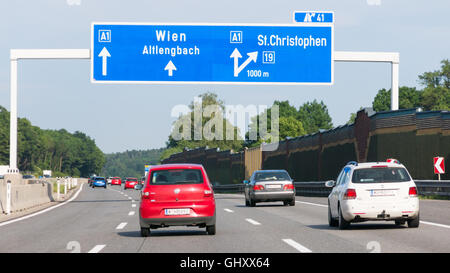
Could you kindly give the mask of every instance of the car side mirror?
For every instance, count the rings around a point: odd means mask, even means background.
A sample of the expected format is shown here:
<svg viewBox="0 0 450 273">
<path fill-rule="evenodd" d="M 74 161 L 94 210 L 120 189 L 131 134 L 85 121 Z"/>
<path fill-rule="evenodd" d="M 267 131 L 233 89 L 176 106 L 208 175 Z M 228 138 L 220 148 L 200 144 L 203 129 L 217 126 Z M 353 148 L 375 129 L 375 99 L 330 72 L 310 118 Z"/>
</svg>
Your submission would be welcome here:
<svg viewBox="0 0 450 273">
<path fill-rule="evenodd" d="M 331 188 L 335 186 L 335 181 L 331 180 L 325 182 L 325 186 Z"/>
<path fill-rule="evenodd" d="M 142 190 L 143 188 L 143 184 L 138 184 L 134 186 L 134 189 L 137 190 Z"/>
</svg>

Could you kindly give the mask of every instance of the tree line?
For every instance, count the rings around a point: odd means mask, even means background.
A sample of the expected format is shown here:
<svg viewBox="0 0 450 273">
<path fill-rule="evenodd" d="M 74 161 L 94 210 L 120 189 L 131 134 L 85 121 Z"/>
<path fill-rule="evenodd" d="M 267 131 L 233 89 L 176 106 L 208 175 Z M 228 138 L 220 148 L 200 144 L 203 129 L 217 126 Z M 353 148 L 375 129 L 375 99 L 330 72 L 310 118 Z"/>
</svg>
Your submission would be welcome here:
<svg viewBox="0 0 450 273">
<path fill-rule="evenodd" d="M 143 176 L 145 169 L 145 165 L 154 165 L 159 163 L 159 159 L 164 149 L 162 147 L 161 149 L 139 150 L 134 150 L 116 153 L 106 154 L 106 162 L 103 169 L 104 170 L 100 173 L 104 176 L 108 177 L 117 176 L 122 178 L 127 177 L 134 177 L 139 178 Z"/>
<path fill-rule="evenodd" d="M 94 173 L 99 173 L 103 168 L 105 161 L 105 157 L 103 153 L 97 146 L 94 140 L 85 134 L 78 131 L 71 133 L 64 129 L 58 130 L 44 130 L 32 125 L 30 121 L 24 118 L 18 118 L 18 167 L 21 172 L 31 173 L 37 176 L 42 175 L 43 170 L 52 170 L 54 176 L 60 176 L 87 177 Z M 9 165 L 9 146 L 10 114 L 4 107 L 0 106 L 0 165 Z"/>
<path fill-rule="evenodd" d="M 278 139 L 282 140 L 288 137 L 296 137 L 315 133 L 322 129 L 326 130 L 334 127 L 326 105 L 321 101 L 306 102 L 297 108 L 287 100 L 285 101 L 274 101 L 273 105 L 257 116 L 252 117 L 248 128 L 257 132 L 257 139 L 250 139 L 248 131 L 243 137 L 238 133 L 233 141 L 227 140 L 207 140 L 203 138 L 199 140 L 194 140 L 194 100 L 190 105 L 191 112 L 181 116 L 173 123 L 175 124 L 186 119 L 190 120 L 189 139 L 174 140 L 173 135 L 183 128 L 174 126 L 166 144 L 166 148 L 161 154 L 161 160 L 167 158 L 172 154 L 181 152 L 185 149 L 192 149 L 200 147 L 217 148 L 221 150 L 229 150 L 240 151 L 247 147 L 257 146 L 264 142 L 271 142 L 270 137 L 268 140 L 259 135 L 259 119 L 265 121 L 268 131 L 271 132 L 271 116 L 272 110 L 276 105 L 279 110 L 279 118 Z M 450 110 L 450 60 L 442 60 L 440 70 L 424 73 L 418 76 L 419 82 L 424 88 L 409 87 L 403 86 L 399 88 L 399 109 L 421 108 L 425 111 L 434 110 Z M 372 108 L 377 112 L 390 110 L 390 98 L 391 90 L 380 89 L 372 102 Z M 202 99 L 203 109 L 208 105 L 219 105 L 220 109 L 224 110 L 224 103 L 215 93 L 207 92 L 198 96 Z M 201 117 L 201 122 L 203 126 L 216 117 Z M 351 113 L 349 123 L 353 123 L 357 113 Z M 230 125 L 225 117 L 220 116 L 224 124 Z M 240 132 L 238 128 L 233 127 L 234 132 Z"/>
</svg>

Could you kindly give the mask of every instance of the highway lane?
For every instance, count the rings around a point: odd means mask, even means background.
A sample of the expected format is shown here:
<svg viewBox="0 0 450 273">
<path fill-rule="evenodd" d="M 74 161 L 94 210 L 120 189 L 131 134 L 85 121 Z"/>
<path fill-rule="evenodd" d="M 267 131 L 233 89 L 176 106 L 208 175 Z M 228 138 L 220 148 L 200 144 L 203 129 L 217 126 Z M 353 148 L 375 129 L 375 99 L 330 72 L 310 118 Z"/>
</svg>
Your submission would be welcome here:
<svg viewBox="0 0 450 273">
<path fill-rule="evenodd" d="M 384 252 L 450 252 L 450 228 L 423 224 L 417 229 L 410 229 L 406 227 L 397 227 L 391 222 L 372 222 L 353 224 L 349 230 L 340 230 L 328 227 L 327 218 L 326 198 L 297 197 L 296 207 L 284 207 L 281 202 L 261 203 L 254 207 L 245 207 L 243 195 L 227 194 L 216 194 L 217 208 L 217 234 L 213 236 L 206 235 L 205 228 L 189 227 L 175 227 L 152 230 L 152 236 L 147 238 L 140 237 L 138 217 L 139 192 L 132 190 L 125 191 L 117 186 L 111 186 L 106 189 L 100 188 L 92 189 L 85 186 L 82 191 L 75 200 L 61 207 L 34 217 L 0 227 L 0 252 L 69 252 L 73 251 L 88 252 L 208 252 L 243 253 L 262 252 L 369 252 L 374 250 Z M 450 214 L 450 201 L 421 200 L 421 220 L 447 225 Z"/>
</svg>

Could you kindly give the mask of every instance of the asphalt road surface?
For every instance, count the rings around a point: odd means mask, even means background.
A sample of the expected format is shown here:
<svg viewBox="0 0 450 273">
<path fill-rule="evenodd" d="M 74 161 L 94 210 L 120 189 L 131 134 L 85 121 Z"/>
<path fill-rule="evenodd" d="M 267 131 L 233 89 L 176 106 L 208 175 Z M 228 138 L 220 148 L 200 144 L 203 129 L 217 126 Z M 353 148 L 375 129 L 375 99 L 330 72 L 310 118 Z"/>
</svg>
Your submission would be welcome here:
<svg viewBox="0 0 450 273">
<path fill-rule="evenodd" d="M 81 192 L 72 201 L 51 210 L 29 218 L 10 223 L 0 223 L 0 252 L 54 252 L 58 253 L 81 252 L 101 253 L 119 252 L 123 253 L 172 252 L 180 253 L 189 252 L 223 253 L 318 252 L 346 253 L 359 252 L 450 252 L 450 201 L 420 200 L 421 218 L 420 228 L 415 229 L 395 226 L 393 222 L 369 222 L 352 224 L 349 230 L 340 230 L 328 226 L 326 198 L 297 197 L 296 207 L 284 207 L 281 202 L 267 203 L 260 203 L 255 207 L 245 207 L 243 195 L 233 194 L 216 194 L 217 214 L 217 234 L 213 236 L 207 235 L 204 228 L 190 227 L 175 227 L 153 230 L 151 237 L 141 238 L 138 218 L 139 192 L 134 190 L 124 190 L 118 186 L 110 186 L 106 189 L 100 188 L 91 189 L 84 184 Z"/>
</svg>

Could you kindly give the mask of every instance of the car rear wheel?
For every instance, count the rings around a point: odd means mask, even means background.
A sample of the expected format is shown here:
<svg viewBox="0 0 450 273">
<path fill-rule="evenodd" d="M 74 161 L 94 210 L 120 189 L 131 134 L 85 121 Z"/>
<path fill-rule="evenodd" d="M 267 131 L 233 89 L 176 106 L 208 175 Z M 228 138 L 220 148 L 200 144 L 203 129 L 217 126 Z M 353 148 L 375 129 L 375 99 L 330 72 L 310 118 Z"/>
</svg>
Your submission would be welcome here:
<svg viewBox="0 0 450 273">
<path fill-rule="evenodd" d="M 206 231 L 208 235 L 215 235 L 216 233 L 216 225 L 209 225 L 211 226 L 206 226 Z"/>
<path fill-rule="evenodd" d="M 245 206 L 249 206 L 250 205 L 248 200 L 249 199 L 245 198 Z"/>
<path fill-rule="evenodd" d="M 418 218 L 412 219 L 408 219 L 407 222 L 409 228 L 415 228 L 419 227 L 420 219 L 419 215 L 420 216 L 419 214 L 417 217 Z"/>
<path fill-rule="evenodd" d="M 338 226 L 339 224 L 339 229 L 345 229 L 349 227 L 350 226 L 350 222 L 346 221 L 343 217 L 342 212 L 340 206 L 339 207 L 339 219 Z"/>
<path fill-rule="evenodd" d="M 254 200 L 250 199 L 249 202 L 250 207 L 255 207 L 256 203 Z"/>
<path fill-rule="evenodd" d="M 150 236 L 150 228 L 145 228 L 141 227 L 141 235 L 142 237 L 146 237 Z"/>
<path fill-rule="evenodd" d="M 283 201 L 283 205 L 286 206 L 290 205 L 289 204 L 289 201 Z"/>
<path fill-rule="evenodd" d="M 337 220 L 332 217 L 330 205 L 328 203 L 328 218 L 329 226 L 332 227 L 337 227 L 339 223 Z"/>
<path fill-rule="evenodd" d="M 295 206 L 296 202 L 295 197 L 290 201 L 289 205 L 291 206 Z"/>
<path fill-rule="evenodd" d="M 405 223 L 405 221 L 403 220 L 395 220 L 395 225 L 399 226 L 403 226 Z"/>
</svg>

